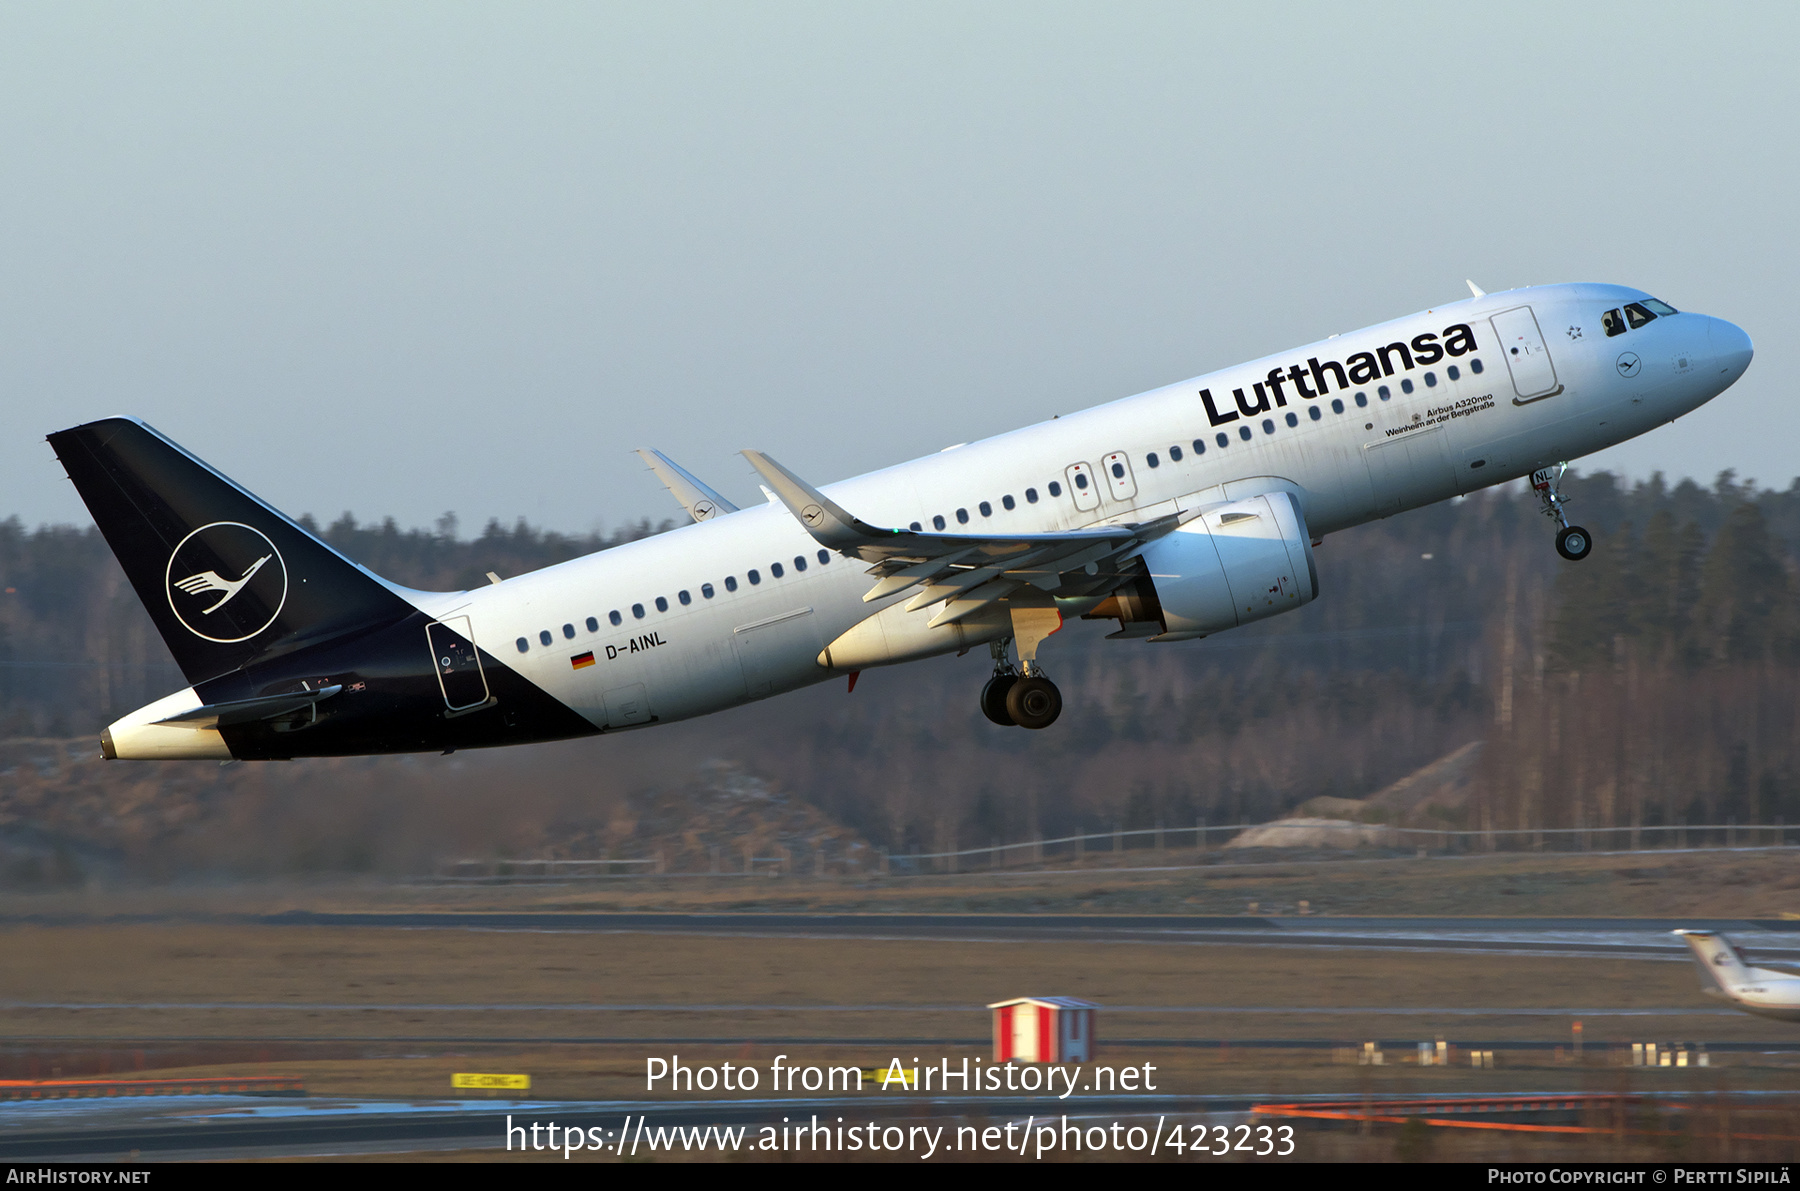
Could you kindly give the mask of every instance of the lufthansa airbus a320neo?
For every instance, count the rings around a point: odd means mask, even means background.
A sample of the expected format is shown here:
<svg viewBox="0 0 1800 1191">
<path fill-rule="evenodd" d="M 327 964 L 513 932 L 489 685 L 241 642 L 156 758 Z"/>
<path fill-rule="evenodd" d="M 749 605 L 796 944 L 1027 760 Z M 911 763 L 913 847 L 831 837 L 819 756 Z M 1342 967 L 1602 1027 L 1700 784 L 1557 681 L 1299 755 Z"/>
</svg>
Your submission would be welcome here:
<svg viewBox="0 0 1800 1191">
<path fill-rule="evenodd" d="M 1530 474 L 1567 560 L 1585 557 L 1590 535 L 1567 521 L 1557 483 L 1565 462 L 1639 435 L 1707 403 L 1745 374 L 1753 344 L 1739 327 L 1616 285 L 1563 284 L 1486 295 L 1471 283 L 1472 298 L 816 489 L 762 452 L 744 452 L 764 481 L 768 502 L 742 510 L 657 452 L 640 452 L 694 520 L 680 529 L 466 592 L 411 591 L 374 575 L 140 421 L 108 418 L 48 438 L 191 685 L 113 723 L 101 736 L 106 757 L 264 759 L 456 749 L 564 739 L 682 720 L 868 669 L 988 645 L 994 666 L 979 706 L 996 723 L 1040 730 L 1057 719 L 1062 701 L 1039 651 L 1069 616 L 1117 620 L 1111 639 L 1182 643 L 1301 607 L 1319 595 L 1312 549 L 1325 534 Z"/>
</svg>

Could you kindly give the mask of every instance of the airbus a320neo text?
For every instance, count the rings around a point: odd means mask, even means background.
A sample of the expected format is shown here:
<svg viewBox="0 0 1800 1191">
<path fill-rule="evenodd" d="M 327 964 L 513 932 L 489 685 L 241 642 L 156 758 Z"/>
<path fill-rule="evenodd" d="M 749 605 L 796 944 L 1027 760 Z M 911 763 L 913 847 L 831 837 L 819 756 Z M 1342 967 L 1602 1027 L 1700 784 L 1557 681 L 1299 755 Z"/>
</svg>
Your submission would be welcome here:
<svg viewBox="0 0 1800 1191">
<path fill-rule="evenodd" d="M 1562 284 L 1486 295 L 1471 283 L 1472 298 L 818 488 L 759 451 L 745 451 L 769 499 L 742 509 L 656 451 L 639 452 L 693 519 L 680 529 L 465 592 L 412 591 L 371 573 L 140 421 L 114 417 L 48 437 L 190 685 L 111 724 L 101 736 L 107 757 L 261 759 L 439 750 L 572 738 L 686 719 L 864 670 L 987 645 L 994 666 L 978 705 L 994 723 L 1041 730 L 1062 710 L 1044 645 L 1071 616 L 1118 622 L 1108 640 L 1183 643 L 1302 607 L 1320 594 L 1312 549 L 1329 533 L 1529 474 L 1569 561 L 1589 553 L 1590 535 L 1568 522 L 1557 482 L 1567 461 L 1639 435 L 1707 403 L 1745 374 L 1753 344 L 1739 327 L 1616 285 Z"/>
</svg>

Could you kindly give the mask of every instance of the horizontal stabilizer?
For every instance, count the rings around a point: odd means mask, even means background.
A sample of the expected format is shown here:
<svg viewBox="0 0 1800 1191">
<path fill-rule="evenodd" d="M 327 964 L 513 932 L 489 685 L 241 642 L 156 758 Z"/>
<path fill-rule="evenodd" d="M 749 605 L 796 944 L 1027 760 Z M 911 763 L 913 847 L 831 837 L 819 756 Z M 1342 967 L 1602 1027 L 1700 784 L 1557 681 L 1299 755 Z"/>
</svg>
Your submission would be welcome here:
<svg viewBox="0 0 1800 1191">
<path fill-rule="evenodd" d="M 155 721 L 159 724 L 199 729 L 220 727 L 272 719 L 294 712 L 316 707 L 318 703 L 339 693 L 342 685 L 330 685 L 319 689 L 204 705 Z"/>
<path fill-rule="evenodd" d="M 739 511 L 739 508 L 657 450 L 638 448 L 636 452 L 694 520 L 699 522 Z"/>
</svg>

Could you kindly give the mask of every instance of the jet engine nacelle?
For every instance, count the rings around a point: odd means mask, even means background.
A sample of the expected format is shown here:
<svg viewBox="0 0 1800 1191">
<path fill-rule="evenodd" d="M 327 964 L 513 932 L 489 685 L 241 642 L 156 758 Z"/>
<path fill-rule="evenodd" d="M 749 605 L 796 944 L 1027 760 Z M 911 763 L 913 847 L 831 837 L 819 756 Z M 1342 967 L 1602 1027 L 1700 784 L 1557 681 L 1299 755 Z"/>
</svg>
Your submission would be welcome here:
<svg viewBox="0 0 1800 1191">
<path fill-rule="evenodd" d="M 1170 641 L 1203 636 L 1298 608 L 1314 599 L 1318 592 L 1317 573 L 1308 531 L 1297 500 L 1290 492 L 1276 491 L 1215 507 L 1148 546 L 1142 553 L 1160 610 L 1164 632 L 1153 640 Z"/>
</svg>

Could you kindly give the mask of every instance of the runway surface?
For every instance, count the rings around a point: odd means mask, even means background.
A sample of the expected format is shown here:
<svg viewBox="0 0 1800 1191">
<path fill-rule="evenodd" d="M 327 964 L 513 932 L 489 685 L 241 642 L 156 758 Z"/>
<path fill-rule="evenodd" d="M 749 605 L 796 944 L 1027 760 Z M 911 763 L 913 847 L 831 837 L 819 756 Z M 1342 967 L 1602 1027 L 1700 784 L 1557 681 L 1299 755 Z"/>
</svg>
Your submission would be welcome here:
<svg viewBox="0 0 1800 1191">
<path fill-rule="evenodd" d="M 1678 928 L 1722 930 L 1761 959 L 1800 963 L 1800 920 L 1770 919 L 1228 917 L 1164 915 L 977 914 L 755 914 L 496 912 L 388 912 L 342 913 L 295 911 L 269 915 L 122 915 L 91 917 L 52 915 L 0 915 L 0 925 L 71 926 L 75 925 L 192 922 L 270 926 L 563 933 L 635 933 L 745 937 L 839 938 L 963 942 L 1059 942 L 1267 946 L 1355 950 L 1451 951 L 1686 961 L 1687 949 L 1671 932 Z"/>
<path fill-rule="evenodd" d="M 0 914 L 0 927 L 70 927 L 143 923 L 209 923 L 263 927 L 355 927 L 397 930 L 487 930 L 565 934 L 683 934 L 689 936 L 914 939 L 976 943 L 1050 941 L 1093 943 L 1163 943 L 1167 945 L 1318 946 L 1356 950 L 1462 950 L 1527 954 L 1617 955 L 1680 960 L 1688 951 L 1670 932 L 1679 928 L 1722 931 L 1763 954 L 1800 960 L 1800 919 L 1682 918 L 1231 918 L 1170 914 L 588 914 L 584 912 L 323 912 L 292 910 L 283 914 L 113 914 L 109 916 L 64 916 L 60 914 Z"/>
</svg>

